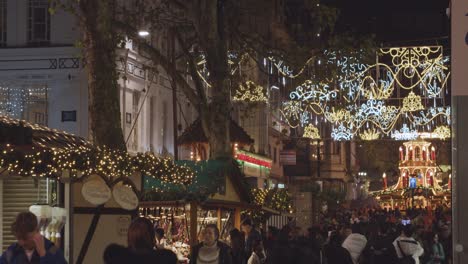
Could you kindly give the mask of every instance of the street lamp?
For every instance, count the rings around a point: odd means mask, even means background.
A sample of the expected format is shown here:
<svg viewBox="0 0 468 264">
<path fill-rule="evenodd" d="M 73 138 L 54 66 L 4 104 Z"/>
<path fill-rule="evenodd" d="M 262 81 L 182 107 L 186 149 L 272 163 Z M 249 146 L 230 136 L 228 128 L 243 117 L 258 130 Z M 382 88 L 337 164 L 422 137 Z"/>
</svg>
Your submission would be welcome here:
<svg viewBox="0 0 468 264">
<path fill-rule="evenodd" d="M 384 172 L 382 176 L 383 180 L 383 185 L 385 191 L 387 188 L 387 182 L 386 173 Z"/>
<path fill-rule="evenodd" d="M 140 30 L 138 33 L 138 34 L 140 37 L 144 37 L 149 36 L 149 32 L 146 30 Z"/>
</svg>

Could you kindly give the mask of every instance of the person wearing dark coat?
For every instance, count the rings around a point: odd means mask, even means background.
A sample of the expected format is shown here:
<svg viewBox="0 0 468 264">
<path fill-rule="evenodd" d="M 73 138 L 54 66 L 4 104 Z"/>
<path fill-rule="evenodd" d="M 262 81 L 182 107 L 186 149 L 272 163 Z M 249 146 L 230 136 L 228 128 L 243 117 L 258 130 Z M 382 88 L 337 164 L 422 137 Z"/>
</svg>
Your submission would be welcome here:
<svg viewBox="0 0 468 264">
<path fill-rule="evenodd" d="M 331 264 L 353 264 L 353 262 L 350 253 L 344 248 L 341 245 L 342 240 L 338 234 L 334 233 L 330 236 L 329 244 L 325 247 L 324 254 L 328 262 L 326 263 Z"/>
<path fill-rule="evenodd" d="M 41 235 L 39 231 L 38 221 L 37 216 L 30 212 L 23 212 L 18 214 L 14 222 L 11 227 L 12 234 L 17 238 L 17 242 L 8 247 L 6 251 L 0 256 L 0 264 L 38 264 L 42 263 L 61 264 L 67 263 L 61 250 L 50 241 Z"/>
<path fill-rule="evenodd" d="M 232 258 L 233 264 L 244 264 L 246 263 L 247 255 L 246 257 L 244 250 L 245 246 L 244 235 L 237 229 L 235 228 L 230 231 L 230 241 Z"/>
<path fill-rule="evenodd" d="M 229 246 L 219 241 L 219 231 L 216 225 L 212 224 L 208 224 L 202 232 L 202 243 L 199 244 L 193 247 L 190 258 L 190 264 L 232 264 L 232 257 Z"/>
<path fill-rule="evenodd" d="M 244 232 L 245 236 L 245 252 L 246 256 L 251 256 L 253 251 L 253 242 L 256 241 L 262 241 L 262 237 L 260 233 L 255 229 L 251 220 L 247 219 L 242 222 L 241 226 L 241 230 Z"/>
</svg>

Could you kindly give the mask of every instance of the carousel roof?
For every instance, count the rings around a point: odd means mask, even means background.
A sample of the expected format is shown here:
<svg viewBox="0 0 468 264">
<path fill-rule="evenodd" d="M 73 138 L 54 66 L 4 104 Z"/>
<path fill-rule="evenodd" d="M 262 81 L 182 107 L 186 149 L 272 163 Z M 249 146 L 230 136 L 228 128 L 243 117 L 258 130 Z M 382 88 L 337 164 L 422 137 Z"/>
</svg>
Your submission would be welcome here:
<svg viewBox="0 0 468 264">
<path fill-rule="evenodd" d="M 190 126 L 186 128 L 182 135 L 178 139 L 178 145 L 188 145 L 194 143 L 208 143 L 208 139 L 205 134 L 203 130 L 200 118 L 197 118 Z M 230 118 L 230 142 L 236 142 L 242 144 L 251 144 L 255 141 L 245 132 L 245 130 L 241 127 L 234 121 Z"/>
</svg>

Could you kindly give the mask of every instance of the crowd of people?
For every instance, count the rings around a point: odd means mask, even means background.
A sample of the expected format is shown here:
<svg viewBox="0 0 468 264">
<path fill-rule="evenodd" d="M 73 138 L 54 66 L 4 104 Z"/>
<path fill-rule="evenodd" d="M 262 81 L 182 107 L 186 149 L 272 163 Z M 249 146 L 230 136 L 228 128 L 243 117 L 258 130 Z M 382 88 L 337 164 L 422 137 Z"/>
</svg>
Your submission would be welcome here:
<svg viewBox="0 0 468 264">
<path fill-rule="evenodd" d="M 241 230 L 235 229 L 231 230 L 228 241 L 219 241 L 219 229 L 214 225 L 207 225 L 201 233 L 200 244 L 193 247 L 190 256 L 190 263 L 203 264 L 207 263 L 226 264 L 280 264 L 284 263 L 299 264 L 396 264 L 400 263 L 435 264 L 451 263 L 451 212 L 449 208 L 439 207 L 434 210 L 427 208 L 408 209 L 403 213 L 399 210 L 377 209 L 341 210 L 321 216 L 321 224 L 310 228 L 305 232 L 291 224 L 279 229 L 269 226 L 266 231 L 255 228 L 251 220 L 247 219 L 241 224 Z M 150 252 L 156 258 L 152 261 L 142 263 L 176 263 L 175 255 L 170 254 L 172 259 L 167 258 L 164 262 L 153 253 L 154 243 L 151 239 L 152 233 L 147 237 L 148 245 L 144 251 L 138 250 L 136 241 L 130 239 L 134 231 L 130 227 L 129 232 L 129 250 L 140 257 L 151 259 L 146 252 Z M 132 226 L 137 222 L 144 222 L 144 219 L 137 219 Z M 105 261 L 110 264 L 123 262 Z"/>
<path fill-rule="evenodd" d="M 266 231 L 256 228 L 250 219 L 245 219 L 241 225 L 241 230 L 235 229 L 230 230 L 228 241 L 220 241 L 220 234 L 217 225 L 207 225 L 202 229 L 198 245 L 192 245 L 189 264 L 281 264 L 285 263 L 298 264 L 405 264 L 409 263 L 424 264 L 451 264 L 451 209 L 441 206 L 434 210 L 427 208 L 408 209 L 403 213 L 398 210 L 378 209 L 340 210 L 322 215 L 320 225 L 311 227 L 305 232 L 292 223 L 280 229 L 268 227 Z M 164 231 L 155 229 L 147 218 L 136 218 L 128 228 L 127 246 L 112 244 L 108 245 L 103 254 L 103 263 L 108 264 L 141 263 L 173 264 L 180 263 L 175 253 L 165 248 Z M 39 234 L 36 217 L 30 212 L 18 214 L 11 229 L 18 242 L 9 247 L 0 257 L 0 264 L 43 263 L 66 263 L 61 250 Z"/>
<path fill-rule="evenodd" d="M 436 264 L 451 263 L 451 209 L 441 206 L 434 210 L 427 208 L 408 209 L 403 214 L 399 209 L 393 210 L 378 209 L 340 210 L 322 216 L 321 224 L 310 228 L 302 236 L 300 228 L 287 226 L 280 230 L 271 229 L 268 233 L 265 244 L 266 254 L 265 263 L 289 263 L 364 264 L 396 264 L 401 263 Z"/>
</svg>

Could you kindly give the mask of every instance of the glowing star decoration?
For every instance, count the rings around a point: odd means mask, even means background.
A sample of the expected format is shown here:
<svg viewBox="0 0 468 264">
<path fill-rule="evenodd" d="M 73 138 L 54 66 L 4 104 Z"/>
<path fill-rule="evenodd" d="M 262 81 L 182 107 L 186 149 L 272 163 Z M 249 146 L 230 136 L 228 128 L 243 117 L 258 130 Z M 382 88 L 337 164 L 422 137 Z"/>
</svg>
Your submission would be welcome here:
<svg viewBox="0 0 468 264">
<path fill-rule="evenodd" d="M 451 137 L 451 129 L 449 127 L 445 126 L 438 126 L 433 132 L 433 134 L 439 138 L 443 140 L 444 140 Z"/>
<path fill-rule="evenodd" d="M 333 128 L 332 131 L 331 136 L 334 140 L 339 141 L 346 140 L 350 140 L 353 138 L 353 134 L 351 130 L 347 128 L 342 124 L 340 124 L 338 128 Z"/>
<path fill-rule="evenodd" d="M 305 138 L 316 139 L 320 139 L 320 134 L 318 128 L 311 124 L 309 124 L 304 130 L 304 132 L 303 137 Z"/>
<path fill-rule="evenodd" d="M 395 139 L 396 140 L 415 140 L 418 136 L 418 132 L 414 130 L 410 130 L 407 124 L 403 124 L 403 127 L 399 130 L 401 131 L 396 131 L 391 134 L 391 138 Z"/>
<path fill-rule="evenodd" d="M 246 85 L 240 84 L 239 86 L 234 97 L 233 96 L 233 101 L 255 102 L 266 102 L 269 100 L 268 99 L 265 95 L 265 90 L 262 86 L 258 85 L 257 85 L 252 81 L 248 81 L 244 84 Z"/>
<path fill-rule="evenodd" d="M 374 128 L 370 129 L 368 129 L 363 132 L 362 132 L 360 136 L 362 140 L 371 141 L 371 140 L 375 140 L 379 139 L 380 135 L 380 132 L 379 132 Z"/>
<path fill-rule="evenodd" d="M 415 92 L 410 92 L 408 96 L 407 97 L 403 99 L 403 105 L 401 109 L 402 112 L 412 112 L 425 109 L 423 108 L 421 97 L 415 94 L 413 93 Z"/>
</svg>

